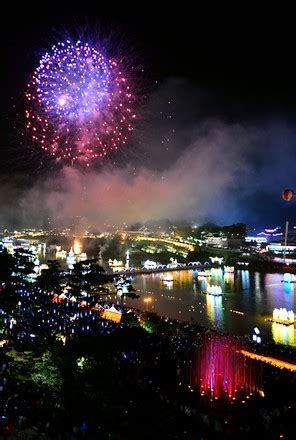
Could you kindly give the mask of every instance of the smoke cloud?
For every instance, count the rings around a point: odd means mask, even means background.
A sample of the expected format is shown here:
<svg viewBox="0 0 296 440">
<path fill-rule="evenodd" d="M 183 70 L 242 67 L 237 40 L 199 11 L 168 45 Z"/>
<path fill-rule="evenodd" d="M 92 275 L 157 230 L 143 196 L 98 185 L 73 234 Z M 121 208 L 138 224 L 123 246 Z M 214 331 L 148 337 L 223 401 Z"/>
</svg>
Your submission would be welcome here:
<svg viewBox="0 0 296 440">
<path fill-rule="evenodd" d="M 54 177 L 41 178 L 19 197 L 17 208 L 22 225 L 40 224 L 49 216 L 53 226 L 68 226 L 75 223 L 82 229 L 93 227 L 102 227 L 107 224 L 119 226 L 136 222 L 146 222 L 153 219 L 188 220 L 198 223 L 209 221 L 228 223 L 243 221 L 253 224 L 279 221 L 279 207 L 284 216 L 292 214 L 283 204 L 279 195 L 284 187 L 293 185 L 296 135 L 291 125 L 269 115 L 259 122 L 254 119 L 246 121 L 238 115 L 227 119 L 218 104 L 194 89 L 189 83 L 178 80 L 170 80 L 159 88 L 147 103 L 146 112 L 139 124 L 137 135 L 128 151 L 123 153 L 119 167 L 107 165 L 97 170 L 84 171 L 66 166 Z M 285 156 L 281 150 L 281 145 L 285 145 Z"/>
</svg>

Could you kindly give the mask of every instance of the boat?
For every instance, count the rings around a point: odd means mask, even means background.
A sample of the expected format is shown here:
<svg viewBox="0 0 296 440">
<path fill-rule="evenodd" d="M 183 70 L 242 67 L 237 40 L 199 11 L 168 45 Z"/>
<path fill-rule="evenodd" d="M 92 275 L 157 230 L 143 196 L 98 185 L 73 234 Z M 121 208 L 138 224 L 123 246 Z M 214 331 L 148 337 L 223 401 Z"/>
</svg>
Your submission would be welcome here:
<svg viewBox="0 0 296 440">
<path fill-rule="evenodd" d="M 206 291 L 202 291 L 203 294 L 215 296 L 222 296 L 222 290 L 221 286 L 217 285 L 211 285 L 213 286 L 208 285 Z"/>
</svg>

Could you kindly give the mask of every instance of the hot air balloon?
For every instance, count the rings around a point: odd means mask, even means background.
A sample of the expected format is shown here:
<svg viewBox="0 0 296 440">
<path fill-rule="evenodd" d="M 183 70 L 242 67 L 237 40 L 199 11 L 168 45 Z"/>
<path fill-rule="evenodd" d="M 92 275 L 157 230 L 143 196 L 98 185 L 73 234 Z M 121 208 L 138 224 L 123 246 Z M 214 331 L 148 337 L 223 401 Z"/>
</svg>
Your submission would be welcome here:
<svg viewBox="0 0 296 440">
<path fill-rule="evenodd" d="M 293 199 L 294 195 L 294 191 L 291 189 L 286 189 L 282 192 L 282 196 L 283 200 L 287 201 L 291 201 Z"/>
</svg>

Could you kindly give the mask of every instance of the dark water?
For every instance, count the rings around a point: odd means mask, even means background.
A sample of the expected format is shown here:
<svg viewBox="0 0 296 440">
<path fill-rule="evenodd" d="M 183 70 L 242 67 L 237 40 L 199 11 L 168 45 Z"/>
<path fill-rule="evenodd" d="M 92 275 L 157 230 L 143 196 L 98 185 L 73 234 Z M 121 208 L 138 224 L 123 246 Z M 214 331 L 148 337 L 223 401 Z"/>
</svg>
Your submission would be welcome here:
<svg viewBox="0 0 296 440">
<path fill-rule="evenodd" d="M 128 300 L 128 305 L 145 310 L 154 311 L 163 316 L 191 321 L 196 321 L 202 325 L 237 335 L 253 335 L 255 326 L 260 329 L 262 340 L 274 340 L 274 342 L 296 346 L 296 336 L 295 327 L 272 323 L 266 320 L 272 316 L 273 309 L 282 307 L 295 311 L 294 304 L 296 292 L 296 283 L 283 283 L 283 274 L 266 274 L 241 270 L 237 271 L 233 274 L 224 274 L 221 269 L 211 269 L 211 278 L 197 278 L 197 271 L 193 270 L 143 275 L 136 276 L 133 282 L 133 286 L 140 291 L 141 298 L 136 300 Z M 220 285 L 223 291 L 223 297 L 216 297 L 202 294 L 200 290 L 205 290 L 208 283 Z M 163 277 L 172 276 L 174 282 L 164 282 Z M 151 302 L 145 303 L 144 298 L 151 298 Z M 236 311 L 244 313 L 239 315 Z"/>
</svg>

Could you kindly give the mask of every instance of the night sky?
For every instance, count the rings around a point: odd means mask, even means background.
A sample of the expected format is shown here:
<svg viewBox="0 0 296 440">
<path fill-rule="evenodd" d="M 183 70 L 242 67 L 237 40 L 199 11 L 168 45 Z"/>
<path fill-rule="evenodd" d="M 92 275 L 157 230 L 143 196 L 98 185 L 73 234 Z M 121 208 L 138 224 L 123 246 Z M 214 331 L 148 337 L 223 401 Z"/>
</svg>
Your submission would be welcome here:
<svg viewBox="0 0 296 440">
<path fill-rule="evenodd" d="M 162 191 L 168 203 L 167 210 L 157 209 L 164 203 L 161 199 L 139 220 L 148 220 L 150 216 L 163 218 L 166 212 L 169 217 L 183 218 L 222 222 L 242 221 L 257 225 L 274 225 L 294 216 L 293 201 L 288 207 L 280 198 L 282 189 L 294 186 L 296 93 L 295 82 L 295 36 L 288 12 L 248 10 L 235 11 L 217 10 L 213 8 L 192 10 L 186 5 L 169 6 L 162 10 L 150 3 L 140 7 L 91 6 L 83 9 L 60 7 L 54 1 L 43 14 L 35 8 L 15 11 L 12 7 L 1 18 L 1 67 L 0 132 L 2 193 L 0 197 L 2 223 L 15 223 L 17 209 L 23 210 L 37 189 L 43 192 L 52 185 L 44 182 L 53 171 L 39 152 L 35 153 L 22 136 L 25 86 L 42 53 L 65 32 L 74 35 L 78 29 L 100 29 L 105 36 L 111 32 L 114 43 L 122 41 L 145 71 L 137 86 L 146 97 L 139 105 L 140 122 L 128 152 L 124 153 L 117 164 L 120 176 L 110 170 L 110 183 L 130 180 L 125 167 L 131 167 L 138 178 L 131 191 L 130 185 L 127 196 L 133 206 L 133 216 L 127 216 L 128 221 L 137 220 L 137 205 L 144 187 L 156 178 L 168 182 L 168 188 L 175 184 L 177 168 L 181 165 L 192 180 L 181 182 L 182 190 L 176 189 L 177 197 L 190 200 L 188 206 L 182 204 L 174 211 L 173 197 L 166 188 Z M 88 179 L 102 181 L 102 171 L 99 164 L 91 176 L 71 176 L 87 188 Z M 59 185 L 57 191 L 63 186 L 63 178 L 68 179 L 68 171 L 59 169 L 57 178 Z M 165 150 L 161 142 L 172 130 L 175 134 Z M 71 209 L 66 212 L 72 216 L 75 209 L 75 195 L 71 194 Z M 98 212 L 91 212 L 85 221 L 94 222 Z M 222 175 L 212 183 L 212 171 Z M 200 158 L 199 162 L 190 163 L 188 157 Z M 28 219 L 25 212 L 21 216 L 24 226 Z M 110 203 L 117 203 L 116 197 L 111 194 Z M 106 207 L 108 220 L 114 218 Z M 229 155 L 226 164 L 219 158 Z M 160 115 L 170 115 L 171 120 L 163 119 Z M 125 221 L 124 212 L 120 220 Z"/>
</svg>

